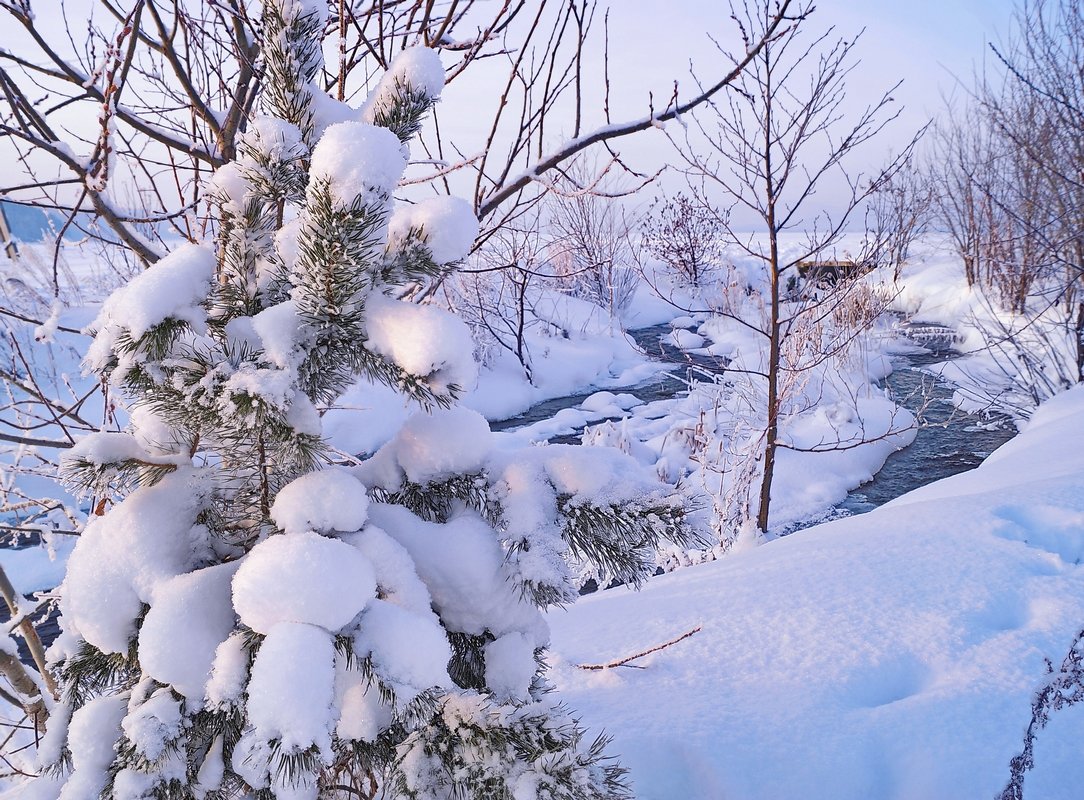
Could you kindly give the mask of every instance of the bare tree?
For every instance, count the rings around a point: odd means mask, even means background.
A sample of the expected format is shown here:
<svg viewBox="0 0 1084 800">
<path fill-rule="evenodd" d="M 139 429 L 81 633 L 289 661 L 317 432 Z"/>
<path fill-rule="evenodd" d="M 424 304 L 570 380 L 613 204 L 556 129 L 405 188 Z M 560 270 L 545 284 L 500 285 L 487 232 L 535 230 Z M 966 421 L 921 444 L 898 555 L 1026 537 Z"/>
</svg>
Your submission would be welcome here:
<svg viewBox="0 0 1084 800">
<path fill-rule="evenodd" d="M 529 382 L 533 379 L 530 352 L 527 339 L 529 332 L 539 323 L 532 313 L 537 284 L 552 277 L 540 228 L 541 220 L 540 208 L 536 206 L 495 232 L 475 254 L 470 264 L 458 271 L 454 278 L 443 286 L 443 292 L 448 304 L 471 327 L 475 340 L 483 349 L 483 363 L 488 360 L 484 351 L 489 348 L 507 351 L 515 356 Z"/>
<path fill-rule="evenodd" d="M 882 243 L 883 262 L 893 268 L 895 279 L 899 278 L 901 268 L 908 258 L 910 249 L 914 242 L 926 232 L 930 220 L 935 194 L 928 172 L 918 168 L 910 158 L 872 195 L 869 208 L 874 239 Z"/>
<path fill-rule="evenodd" d="M 1045 303 L 1062 305 L 1066 331 L 1074 337 L 1077 367 L 1076 381 L 1084 380 L 1084 8 L 1071 0 L 1025 0 L 1016 11 L 1016 34 L 1003 49 L 993 48 L 1004 70 L 1005 89 L 999 91 L 987 81 L 980 95 L 982 105 L 989 113 L 996 131 L 1011 145 L 1018 168 L 1025 173 L 1010 186 L 1018 194 L 999 203 L 1027 237 L 1030 249 L 1022 255 L 1034 261 L 1033 269 L 1041 273 L 1039 292 Z"/>
<path fill-rule="evenodd" d="M 81 43 L 73 20 L 35 15 L 28 0 L 0 0 L 0 8 L 27 40 L 22 48 L 0 50 L 0 142 L 27 168 L 27 182 L 4 189 L 12 200 L 64 212 L 72 225 L 86 225 L 76 212 L 87 212 L 104 221 L 123 245 L 145 263 L 156 261 L 163 248 L 153 240 L 167 231 L 193 240 L 210 221 L 201 206 L 204 177 L 235 155 L 238 138 L 250 119 L 261 82 L 288 80 L 256 57 L 268 23 L 248 0 L 213 3 L 154 0 L 97 0 L 101 15 L 92 19 Z M 596 44 L 596 4 L 591 0 L 505 0 L 491 5 L 474 0 L 369 0 L 359 3 L 335 2 L 326 26 L 311 35 L 337 42 L 337 60 L 310 79 L 334 91 L 342 102 L 363 98 L 369 76 L 381 72 L 396 52 L 419 41 L 450 55 L 446 81 L 452 82 L 481 62 L 506 78 L 482 142 L 450 142 L 441 136 L 439 117 L 423 138 L 431 172 L 414 179 L 447 189 L 448 176 L 462 169 L 474 175 L 474 203 L 480 219 L 493 217 L 482 238 L 536 199 L 532 186 L 545 188 L 545 175 L 584 150 L 598 146 L 610 150 L 607 165 L 623 163 L 609 144 L 698 107 L 730 83 L 766 42 L 805 16 L 797 0 L 779 0 L 763 28 L 750 32 L 745 48 L 716 82 L 683 101 L 676 92 L 665 107 L 625 122 L 611 120 L 607 100 L 601 120 L 589 120 L 585 108 L 585 49 Z M 573 120 L 571 136 L 552 148 L 556 114 Z M 350 111 L 329 106 L 320 111 L 327 123 Z M 93 129 L 67 126 L 71 119 L 97 119 Z M 598 76 L 608 94 L 609 76 Z"/>
<path fill-rule="evenodd" d="M 729 203 L 717 217 L 724 241 L 759 265 L 766 276 L 762 309 L 757 319 L 735 309 L 716 310 L 764 339 L 768 355 L 762 364 L 748 364 L 741 368 L 762 390 L 763 439 L 756 457 L 760 462 L 760 484 L 756 506 L 756 526 L 767 532 L 777 451 L 789 445 L 780 438 L 780 421 L 801 399 L 802 375 L 844 353 L 861 326 L 844 336 L 826 334 L 823 325 L 855 289 L 854 274 L 870 263 L 868 252 L 839 263 L 833 250 L 852 215 L 898 172 L 912 152 L 914 141 L 874 176 L 853 174 L 847 167 L 851 157 L 899 115 L 892 110 L 892 87 L 859 114 L 848 114 L 844 103 L 848 77 L 857 65 L 852 53 L 856 39 L 837 39 L 832 29 L 811 38 L 794 28 L 763 46 L 724 96 L 708 101 L 708 115 L 697 114 L 688 134 L 676 144 L 686 163 L 695 195 L 707 206 L 712 197 Z M 788 295 L 801 281 L 801 269 L 823 265 L 830 259 L 840 281 L 830 286 Z M 756 30 L 772 15 L 769 2 L 746 2 L 739 17 L 747 29 Z M 835 213 L 814 207 L 812 197 L 834 181 L 843 200 Z M 802 244 L 785 252 L 781 237 L 789 231 L 803 232 Z M 757 219 L 758 235 L 751 237 L 737 228 L 734 219 Z M 860 439 L 825 443 L 817 449 L 847 449 L 866 440 Z"/>
<path fill-rule="evenodd" d="M 263 61 L 259 44 L 276 23 L 252 0 L 206 3 L 193 0 L 86 0 L 95 13 L 80 21 L 62 4 L 33 10 L 30 0 L 0 0 L 0 15 L 14 31 L 0 51 L 0 156 L 21 165 L 26 176 L 2 188 L 5 200 L 54 213 L 58 222 L 49 286 L 40 303 L 19 306 L 0 297 L 0 313 L 10 324 L 20 347 L 31 340 L 35 327 L 56 330 L 53 310 L 67 300 L 61 239 L 78 231 L 87 247 L 97 241 L 120 275 L 157 260 L 171 238 L 204 239 L 215 236 L 217 221 L 205 185 L 211 171 L 232 159 L 251 120 L 261 112 L 256 99 L 263 84 L 274 90 L 306 80 L 333 93 L 306 124 L 323 125 L 357 113 L 371 82 L 400 50 L 419 42 L 442 52 L 447 82 L 462 81 L 484 69 L 503 85 L 496 102 L 477 104 L 488 119 L 481 141 L 448 141 L 438 114 L 420 134 L 424 155 L 411 166 L 403 191 L 416 193 L 418 184 L 449 194 L 452 181 L 470 178 L 476 213 L 484 220 L 480 242 L 531 209 L 567 161 L 592 148 L 601 154 L 599 172 L 626 169 L 613 143 L 698 107 L 727 86 L 766 43 L 805 17 L 804 0 L 778 0 L 764 28 L 749 32 L 741 51 L 721 66 L 715 82 L 687 97 L 676 92 L 660 108 L 650 104 L 643 116 L 625 121 L 611 119 L 608 102 L 593 115 L 583 87 L 593 77 L 609 96 L 609 74 L 589 75 L 585 55 L 591 47 L 607 52 L 606 26 L 591 0 L 500 0 L 373 0 L 330 2 L 325 26 L 307 34 L 336 54 L 310 75 L 292 75 L 288 66 Z M 4 388 L 11 398 L 3 414 L 2 441 L 25 447 L 64 447 L 73 440 L 55 425 L 69 425 L 73 434 L 109 422 L 114 399 L 101 395 L 90 414 L 89 386 L 49 381 L 6 344 Z M 419 303 L 431 299 L 441 284 L 438 279 L 413 296 Z M 54 458 L 34 450 L 29 460 Z M 590 191 L 597 174 L 580 187 Z M 21 414 L 33 405 L 35 417 Z"/>
<path fill-rule="evenodd" d="M 1036 404 L 1084 378 L 1084 93 L 1084 13 L 1077 3 L 1060 0 L 1029 0 L 1017 8 L 1014 31 L 1004 46 L 993 48 L 997 59 L 989 73 L 979 77 L 969 106 L 952 114 L 939 131 L 941 165 L 937 171 L 939 216 L 952 235 L 970 281 L 991 298 L 985 313 L 973 322 L 983 335 L 997 367 L 986 376 L 987 389 L 977 385 L 973 390 L 1014 416 L 1026 418 Z"/>
</svg>

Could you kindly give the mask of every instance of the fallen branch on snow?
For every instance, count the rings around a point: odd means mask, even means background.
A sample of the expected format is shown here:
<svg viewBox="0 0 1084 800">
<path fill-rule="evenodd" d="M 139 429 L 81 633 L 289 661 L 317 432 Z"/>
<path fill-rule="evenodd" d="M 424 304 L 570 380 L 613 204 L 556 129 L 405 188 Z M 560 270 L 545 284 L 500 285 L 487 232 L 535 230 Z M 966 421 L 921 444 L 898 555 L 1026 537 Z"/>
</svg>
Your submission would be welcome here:
<svg viewBox="0 0 1084 800">
<path fill-rule="evenodd" d="M 603 664 L 585 664 L 577 665 L 580 669 L 589 670 L 600 670 L 624 666 L 639 669 L 646 669 L 644 667 L 627 663 L 655 652 L 659 651 L 690 637 L 701 630 L 703 626 L 698 626 L 673 639 L 645 650 L 629 656 Z"/>
</svg>

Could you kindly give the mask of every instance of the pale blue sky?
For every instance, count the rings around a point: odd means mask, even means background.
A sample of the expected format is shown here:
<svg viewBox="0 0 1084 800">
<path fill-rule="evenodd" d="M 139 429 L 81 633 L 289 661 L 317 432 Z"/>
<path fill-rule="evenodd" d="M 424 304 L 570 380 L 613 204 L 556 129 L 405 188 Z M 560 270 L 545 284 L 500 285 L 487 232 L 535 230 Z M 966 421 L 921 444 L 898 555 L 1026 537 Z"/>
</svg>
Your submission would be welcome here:
<svg viewBox="0 0 1084 800">
<path fill-rule="evenodd" d="M 847 94 L 858 109 L 900 79 L 905 82 L 894 97 L 907 108 L 897 125 L 878 142 L 879 152 L 870 155 L 870 166 L 907 141 L 913 132 L 942 108 L 942 96 L 953 92 L 955 76 L 966 82 L 989 54 L 987 43 L 1007 32 L 1012 11 L 1011 0 L 819 0 L 815 14 L 805 23 L 811 34 L 834 24 L 840 36 L 851 36 L 864 27 L 867 33 L 856 49 L 863 65 L 851 76 Z M 690 62 L 705 77 L 719 74 L 721 62 L 708 38 L 709 32 L 726 43 L 735 31 L 722 0 L 611 0 L 610 24 L 612 101 L 615 119 L 642 117 L 647 111 L 647 93 L 653 89 L 662 106 L 678 79 L 686 96 L 694 90 L 689 75 Z M 482 140 L 489 116 L 484 111 L 495 102 L 498 90 L 492 78 L 486 79 L 481 64 L 473 69 L 481 83 L 459 82 L 448 90 L 442 110 L 442 128 L 459 139 L 470 153 Z M 625 155 L 642 161 L 645 168 L 669 159 L 664 137 L 653 130 L 619 144 Z M 21 181 L 10 162 L 0 165 L 0 187 Z M 585 113 L 587 128 L 602 121 L 600 110 Z M 52 3 L 37 3 L 39 19 L 49 17 Z M 561 125 L 550 125 L 550 131 L 559 132 Z"/>
<path fill-rule="evenodd" d="M 1011 0 L 818 0 L 815 11 L 804 24 L 811 35 L 833 24 L 840 36 L 848 37 L 866 29 L 855 51 L 863 63 L 849 78 L 848 92 L 855 105 L 864 105 L 902 78 L 904 85 L 893 95 L 906 109 L 896 133 L 885 140 L 901 142 L 943 107 L 942 96 L 952 94 L 957 78 L 967 84 L 989 53 L 988 42 L 1006 34 L 1012 15 Z M 624 80 L 622 99 L 630 116 L 641 112 L 648 88 L 658 94 L 668 94 L 674 78 L 685 81 L 690 60 L 698 73 L 709 74 L 715 53 L 707 34 L 719 37 L 733 36 L 734 26 L 727 18 L 726 5 L 719 0 L 614 0 L 611 4 L 611 59 L 620 63 L 611 66 L 614 86 Z M 638 44 L 618 51 L 617 43 L 623 41 Z"/>
</svg>

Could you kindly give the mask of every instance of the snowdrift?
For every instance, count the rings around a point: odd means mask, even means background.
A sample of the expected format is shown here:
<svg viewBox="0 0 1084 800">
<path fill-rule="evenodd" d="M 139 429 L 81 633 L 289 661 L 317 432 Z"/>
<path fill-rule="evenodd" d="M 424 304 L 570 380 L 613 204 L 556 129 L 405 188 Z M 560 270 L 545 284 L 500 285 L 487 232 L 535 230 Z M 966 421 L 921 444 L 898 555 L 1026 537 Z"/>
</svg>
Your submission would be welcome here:
<svg viewBox="0 0 1084 800">
<path fill-rule="evenodd" d="M 1009 760 L 1021 747 L 1034 693 L 1046 674 L 1045 657 L 1058 666 L 1084 619 L 1084 447 L 1084 387 L 1079 386 L 1042 406 L 1023 432 L 975 470 L 929 485 L 866 515 L 841 519 L 721 560 L 654 579 L 639 594 L 620 589 L 589 596 L 569 610 L 550 613 L 555 655 L 554 675 L 564 700 L 579 712 L 585 725 L 611 733 L 641 800 L 679 798 L 824 798 L 834 800 L 991 798 L 1006 784 Z M 1026 797 L 1078 798 L 1084 790 L 1084 708 L 1058 711 L 1036 743 L 1036 768 L 1026 777 Z M 623 667 L 588 672 L 577 665 L 607 663 L 672 639 L 701 625 L 698 633 Z"/>
</svg>

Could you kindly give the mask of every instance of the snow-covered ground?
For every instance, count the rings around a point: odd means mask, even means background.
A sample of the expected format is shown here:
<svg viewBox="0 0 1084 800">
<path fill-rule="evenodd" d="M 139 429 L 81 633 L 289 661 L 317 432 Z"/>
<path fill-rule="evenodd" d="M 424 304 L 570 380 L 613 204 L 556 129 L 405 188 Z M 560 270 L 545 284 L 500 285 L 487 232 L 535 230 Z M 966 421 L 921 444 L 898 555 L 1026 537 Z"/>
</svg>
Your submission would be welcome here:
<svg viewBox="0 0 1084 800">
<path fill-rule="evenodd" d="M 1044 657 L 1058 664 L 1084 619 L 1084 575 L 1077 563 L 1084 555 L 1084 390 L 1079 387 L 1047 402 L 1015 439 L 976 470 L 916 491 L 870 514 L 837 521 L 652 580 L 639 594 L 617 589 L 589 596 L 568 611 L 551 613 L 553 675 L 564 699 L 591 728 L 609 732 L 642 800 L 736 798 L 989 798 L 1006 783 L 1009 759 L 1019 751 L 1033 696 L 1045 673 Z M 674 430 L 694 427 L 712 407 L 710 395 L 642 404 L 628 388 L 659 370 L 612 324 L 573 299 L 556 299 L 547 316 L 562 333 L 534 339 L 534 385 L 510 356 L 489 364 L 465 404 L 496 420 L 548 398 L 609 387 L 554 419 L 498 438 L 498 447 L 515 447 L 607 417 L 625 417 L 605 444 L 621 446 L 646 465 L 675 467 Z M 786 453 L 778 468 L 776 514 L 814 515 L 871 475 L 902 440 L 889 439 L 865 448 L 818 454 Z M 963 282 L 959 265 L 930 246 L 903 276 L 894 305 L 924 321 L 964 324 L 984 308 Z M 325 415 L 325 430 L 346 454 L 371 453 L 389 439 L 413 410 L 395 392 L 358 387 Z M 1029 797 L 1079 797 L 1084 783 L 1084 714 L 1074 708 L 1057 714 L 1039 738 L 1036 769 L 1027 782 Z M 736 352 L 731 332 L 641 291 L 623 321 L 636 327 L 674 321 L 673 345 L 705 355 Z M 72 539 L 56 536 L 57 560 L 49 561 L 45 549 L 0 550 L 0 563 L 21 592 L 49 588 L 59 582 Z M 861 423 L 886 427 L 893 407 L 873 386 L 893 345 L 886 339 L 871 339 L 856 373 L 863 398 L 879 403 Z M 611 662 L 698 629 L 697 633 L 623 667 L 586 671 L 575 665 Z M 817 437 L 852 420 L 819 420 L 815 412 L 793 433 Z M 63 326 L 82 327 L 94 305 L 85 299 L 58 318 Z M 79 372 L 67 349 L 53 371 L 62 376 Z M 62 343 L 83 338 L 60 333 Z"/>
<path fill-rule="evenodd" d="M 834 521 L 714 563 L 688 568 L 653 580 L 638 594 L 619 588 L 586 597 L 572 609 L 548 614 L 553 633 L 553 674 L 562 696 L 591 728 L 607 730 L 631 775 L 640 800 L 824 798 L 834 800 L 991 798 L 1007 783 L 1009 759 L 1020 751 L 1034 692 L 1046 675 L 1045 657 L 1058 665 L 1084 620 L 1084 452 L 1084 386 L 1047 401 L 1018 437 L 998 450 L 978 469 L 926 486 L 866 515 Z M 1028 798 L 1079 798 L 1084 784 L 1084 708 L 1060 711 L 1038 738 L 1035 769 L 1025 783 Z M 626 666 L 587 672 L 576 665 L 606 663 L 660 644 L 700 626 L 700 632 Z"/>
</svg>

